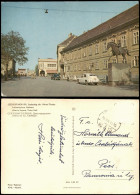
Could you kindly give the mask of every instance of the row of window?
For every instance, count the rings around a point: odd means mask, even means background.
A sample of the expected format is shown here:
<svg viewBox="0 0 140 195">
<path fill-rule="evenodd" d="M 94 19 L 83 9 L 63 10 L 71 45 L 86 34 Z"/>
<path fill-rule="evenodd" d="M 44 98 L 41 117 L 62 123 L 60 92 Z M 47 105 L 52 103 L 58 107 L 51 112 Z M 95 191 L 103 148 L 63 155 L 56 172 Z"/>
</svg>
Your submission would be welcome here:
<svg viewBox="0 0 140 195">
<path fill-rule="evenodd" d="M 84 71 L 95 69 L 95 70 L 99 70 L 100 69 L 99 64 L 99 62 L 97 61 L 95 62 L 91 62 L 87 65 L 83 64 L 79 64 L 71 66 L 68 66 L 66 67 L 66 71 L 75 71 L 86 70 Z M 139 56 L 134 56 L 134 59 L 132 61 L 132 66 L 134 67 L 138 67 L 139 65 Z M 104 60 L 103 63 L 103 69 L 108 69 L 108 60 Z M 116 59 L 113 59 L 112 62 L 115 63 L 116 63 Z"/>
<path fill-rule="evenodd" d="M 88 52 L 89 57 L 90 56 L 92 56 L 93 52 L 93 46 L 89 46 L 86 50 L 86 48 L 83 48 L 65 55 L 65 60 L 70 60 L 79 58 L 84 57 L 86 57 Z M 126 35 L 122 35 L 120 40 L 115 40 L 117 39 L 110 40 L 113 41 L 122 47 L 126 47 L 127 46 L 127 42 Z M 133 31 L 133 44 L 138 44 L 139 42 L 139 31 L 135 31 L 134 33 Z M 107 41 L 104 41 L 102 47 L 103 45 L 103 52 L 106 52 L 107 50 Z M 96 44 L 95 47 L 95 54 L 99 54 L 99 44 Z"/>
<path fill-rule="evenodd" d="M 56 64 L 46 64 L 44 65 L 43 63 L 38 65 L 40 66 L 38 67 L 43 68 L 52 67 L 56 67 Z"/>
<path fill-rule="evenodd" d="M 48 67 L 56 67 L 56 64 L 48 64 Z"/>
</svg>

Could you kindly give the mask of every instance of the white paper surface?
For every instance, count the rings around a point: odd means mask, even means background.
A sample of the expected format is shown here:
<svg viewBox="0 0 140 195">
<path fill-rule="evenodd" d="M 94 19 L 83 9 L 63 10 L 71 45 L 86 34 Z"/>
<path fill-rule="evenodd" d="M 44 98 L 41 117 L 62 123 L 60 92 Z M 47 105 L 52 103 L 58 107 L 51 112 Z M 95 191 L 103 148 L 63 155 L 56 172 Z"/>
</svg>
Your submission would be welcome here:
<svg viewBox="0 0 140 195">
<path fill-rule="evenodd" d="M 36 194 L 77 194 L 110 194 L 135 194 L 139 193 L 139 141 L 139 104 L 138 100 L 122 100 L 70 99 L 2 99 L 1 114 L 2 112 L 2 128 L 1 132 L 2 144 L 2 193 L 13 194 L 31 193 Z"/>
</svg>

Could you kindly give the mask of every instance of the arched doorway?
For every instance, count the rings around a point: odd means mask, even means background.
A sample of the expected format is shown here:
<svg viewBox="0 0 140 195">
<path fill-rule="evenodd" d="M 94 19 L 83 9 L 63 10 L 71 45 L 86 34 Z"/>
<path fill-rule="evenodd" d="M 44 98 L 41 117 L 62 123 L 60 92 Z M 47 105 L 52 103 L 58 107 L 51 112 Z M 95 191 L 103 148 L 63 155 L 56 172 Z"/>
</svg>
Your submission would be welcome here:
<svg viewBox="0 0 140 195">
<path fill-rule="evenodd" d="M 45 71 L 43 70 L 40 71 L 40 76 L 45 76 Z"/>
</svg>

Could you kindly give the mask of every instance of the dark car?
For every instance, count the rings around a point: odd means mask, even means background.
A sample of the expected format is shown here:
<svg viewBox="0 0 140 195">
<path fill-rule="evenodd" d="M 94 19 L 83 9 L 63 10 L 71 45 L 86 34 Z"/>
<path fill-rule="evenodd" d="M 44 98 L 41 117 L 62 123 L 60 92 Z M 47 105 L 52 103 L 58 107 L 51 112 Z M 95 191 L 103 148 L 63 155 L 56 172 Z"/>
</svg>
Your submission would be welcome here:
<svg viewBox="0 0 140 195">
<path fill-rule="evenodd" d="M 54 74 L 51 76 L 51 80 L 60 80 L 60 74 Z"/>
</svg>

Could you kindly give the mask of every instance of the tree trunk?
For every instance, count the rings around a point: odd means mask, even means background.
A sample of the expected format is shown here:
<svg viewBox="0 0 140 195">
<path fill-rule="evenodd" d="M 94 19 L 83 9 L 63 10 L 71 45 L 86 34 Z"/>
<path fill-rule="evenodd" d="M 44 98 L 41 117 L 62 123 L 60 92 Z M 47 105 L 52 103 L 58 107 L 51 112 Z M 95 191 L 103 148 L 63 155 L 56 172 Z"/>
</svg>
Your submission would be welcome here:
<svg viewBox="0 0 140 195">
<path fill-rule="evenodd" d="M 5 77 L 5 81 L 9 80 L 8 79 L 8 64 L 6 64 L 6 70 Z"/>
</svg>

